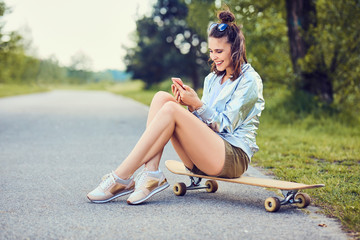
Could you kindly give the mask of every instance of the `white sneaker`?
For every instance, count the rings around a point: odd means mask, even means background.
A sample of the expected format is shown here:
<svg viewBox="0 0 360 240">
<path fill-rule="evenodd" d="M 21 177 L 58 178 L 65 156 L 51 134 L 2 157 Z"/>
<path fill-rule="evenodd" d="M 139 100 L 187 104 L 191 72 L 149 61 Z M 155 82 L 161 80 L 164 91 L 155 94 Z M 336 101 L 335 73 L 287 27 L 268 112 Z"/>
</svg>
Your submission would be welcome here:
<svg viewBox="0 0 360 240">
<path fill-rule="evenodd" d="M 131 205 L 139 204 L 145 201 L 155 194 L 160 192 L 170 186 L 165 177 L 163 173 L 159 170 L 158 172 L 154 172 L 148 171 L 145 169 L 136 177 L 135 184 L 135 190 L 129 197 L 127 201 L 128 204 L 133 204 Z"/>
<path fill-rule="evenodd" d="M 105 203 L 110 201 L 116 198 L 132 193 L 134 190 L 135 183 L 132 176 L 130 179 L 126 180 L 121 179 L 113 172 L 106 175 L 102 178 L 102 181 L 97 188 L 90 192 L 87 196 L 90 201 L 96 203 Z"/>
</svg>

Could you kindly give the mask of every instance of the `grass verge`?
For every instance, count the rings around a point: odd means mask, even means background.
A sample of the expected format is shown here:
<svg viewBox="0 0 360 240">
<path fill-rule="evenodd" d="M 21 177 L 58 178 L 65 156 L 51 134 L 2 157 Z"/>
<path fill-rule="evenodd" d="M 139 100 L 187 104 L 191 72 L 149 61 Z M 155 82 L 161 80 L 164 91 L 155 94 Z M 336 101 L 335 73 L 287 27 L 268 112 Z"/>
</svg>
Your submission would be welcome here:
<svg viewBox="0 0 360 240">
<path fill-rule="evenodd" d="M 253 164 L 274 175 L 279 179 L 309 184 L 324 183 L 326 187 L 305 191 L 311 195 L 314 204 L 320 206 L 323 213 L 328 216 L 338 218 L 341 222 L 345 230 L 349 232 L 353 237 L 359 239 L 360 221 L 360 135 L 359 118 L 342 110 L 342 112 L 316 107 L 314 103 L 309 102 L 306 96 L 296 96 L 296 101 L 291 101 L 290 91 L 280 87 L 265 88 L 266 108 L 263 113 L 257 139 L 260 150 L 253 158 Z M 311 105 L 312 111 L 307 110 L 305 105 Z"/>
<path fill-rule="evenodd" d="M 66 90 L 71 90 L 92 91 L 92 90 L 99 91 L 106 91 L 121 95 L 127 97 L 131 98 L 147 105 L 150 105 L 153 96 L 161 87 L 151 90 L 143 90 L 145 83 L 139 80 L 135 80 L 133 81 L 128 81 L 120 83 L 106 82 L 91 83 L 78 85 L 72 84 L 68 84 L 52 85 L 47 88 L 54 90 L 59 90 L 57 89 Z"/>
<path fill-rule="evenodd" d="M 17 95 L 27 94 L 41 92 L 47 91 L 50 90 L 46 87 L 35 85 L 26 85 L 6 84 L 0 84 L 0 97 L 5 97 Z"/>
<path fill-rule="evenodd" d="M 308 125 L 299 123 L 285 126 L 271 123 L 262 118 L 261 128 L 257 140 L 260 150 L 254 157 L 253 164 L 264 169 L 268 172 L 273 174 L 279 179 L 304 183 L 309 184 L 324 183 L 326 187 L 312 190 L 305 190 L 311 195 L 314 204 L 322 207 L 322 212 L 328 216 L 338 218 L 346 229 L 356 234 L 360 228 L 360 190 L 359 186 L 360 178 L 360 145 L 359 129 L 353 129 L 329 122 L 325 126 L 314 125 L 310 127 Z"/>
<path fill-rule="evenodd" d="M 144 90 L 143 91 L 144 85 L 145 84 L 141 81 L 137 80 L 138 81 L 130 81 L 119 84 L 112 85 L 107 87 L 106 90 L 107 90 L 116 94 L 119 94 L 123 96 L 131 98 L 137 101 L 147 105 L 149 106 L 154 95 L 160 89 Z"/>
</svg>

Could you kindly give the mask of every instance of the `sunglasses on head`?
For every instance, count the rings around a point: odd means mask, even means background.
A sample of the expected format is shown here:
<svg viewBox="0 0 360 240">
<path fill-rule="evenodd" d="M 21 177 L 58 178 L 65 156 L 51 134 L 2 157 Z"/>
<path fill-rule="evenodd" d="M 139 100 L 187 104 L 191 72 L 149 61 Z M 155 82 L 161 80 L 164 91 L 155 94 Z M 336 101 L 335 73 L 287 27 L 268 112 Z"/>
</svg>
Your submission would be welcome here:
<svg viewBox="0 0 360 240">
<path fill-rule="evenodd" d="M 225 31 L 228 26 L 229 25 L 225 23 L 217 24 L 219 23 L 214 23 L 210 25 L 209 30 L 210 31 L 215 27 L 216 27 L 218 31 L 222 32 Z"/>
</svg>

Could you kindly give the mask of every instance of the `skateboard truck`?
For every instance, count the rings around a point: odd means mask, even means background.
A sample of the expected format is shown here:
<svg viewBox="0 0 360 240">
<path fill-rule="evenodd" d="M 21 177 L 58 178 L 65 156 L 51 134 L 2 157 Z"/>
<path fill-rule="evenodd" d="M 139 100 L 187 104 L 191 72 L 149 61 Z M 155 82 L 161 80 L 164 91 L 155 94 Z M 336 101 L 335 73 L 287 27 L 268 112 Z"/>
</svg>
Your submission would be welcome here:
<svg viewBox="0 0 360 240">
<path fill-rule="evenodd" d="M 200 184 L 202 180 L 202 178 L 195 177 L 191 176 L 189 176 L 189 177 L 191 181 L 190 185 L 185 188 L 188 190 L 203 189 L 208 188 L 205 186 Z"/>
<path fill-rule="evenodd" d="M 191 182 L 189 186 L 186 186 L 185 183 L 180 182 L 175 184 L 173 188 L 174 194 L 178 196 L 182 196 L 185 195 L 187 190 L 206 189 L 207 192 L 211 192 L 213 193 L 217 191 L 218 187 L 218 185 L 216 181 L 214 180 L 207 180 L 205 183 L 205 185 L 201 185 L 202 178 L 199 177 L 189 176 Z"/>
<path fill-rule="evenodd" d="M 284 197 L 284 199 L 280 201 L 281 205 L 284 205 L 297 203 L 301 203 L 301 200 L 299 199 L 295 199 L 296 193 L 297 195 L 298 190 L 291 190 L 289 191 L 283 190 L 281 191 Z"/>
<path fill-rule="evenodd" d="M 281 190 L 282 193 L 284 197 L 284 199 L 280 201 L 279 198 L 275 197 L 270 197 L 266 199 L 264 205 L 266 210 L 270 212 L 275 212 L 279 210 L 281 206 L 281 205 L 294 204 L 299 208 L 303 208 L 307 207 L 310 203 L 311 199 L 309 195 L 305 193 L 299 193 L 298 190 Z"/>
</svg>

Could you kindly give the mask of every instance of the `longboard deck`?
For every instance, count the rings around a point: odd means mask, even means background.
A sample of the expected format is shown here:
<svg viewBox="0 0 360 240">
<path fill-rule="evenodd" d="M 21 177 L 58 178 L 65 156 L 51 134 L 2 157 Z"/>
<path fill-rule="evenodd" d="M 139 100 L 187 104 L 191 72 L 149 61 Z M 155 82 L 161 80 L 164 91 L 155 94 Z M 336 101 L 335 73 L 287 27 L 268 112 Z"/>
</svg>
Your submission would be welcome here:
<svg viewBox="0 0 360 240">
<path fill-rule="evenodd" d="M 249 185 L 269 188 L 273 188 L 283 190 L 296 190 L 316 188 L 322 187 L 326 186 L 323 184 L 319 184 L 309 185 L 300 183 L 284 181 L 279 180 L 262 178 L 250 177 L 242 176 L 238 178 L 223 178 L 193 174 L 186 169 L 183 163 L 175 160 L 166 160 L 165 164 L 169 171 L 175 174 L 191 176 L 201 178 L 216 180 L 220 181 L 236 183 Z"/>
</svg>

